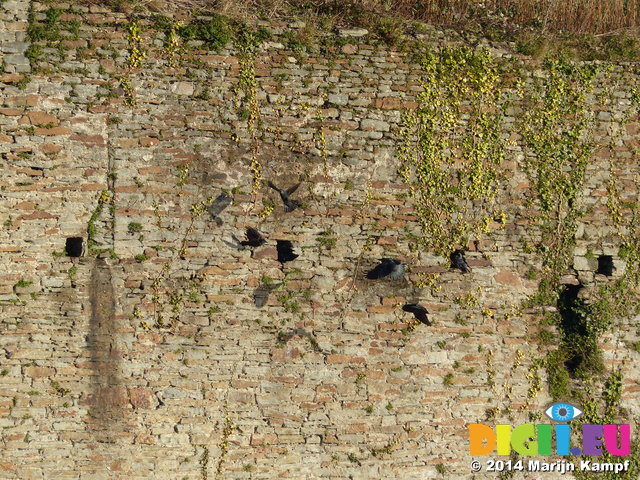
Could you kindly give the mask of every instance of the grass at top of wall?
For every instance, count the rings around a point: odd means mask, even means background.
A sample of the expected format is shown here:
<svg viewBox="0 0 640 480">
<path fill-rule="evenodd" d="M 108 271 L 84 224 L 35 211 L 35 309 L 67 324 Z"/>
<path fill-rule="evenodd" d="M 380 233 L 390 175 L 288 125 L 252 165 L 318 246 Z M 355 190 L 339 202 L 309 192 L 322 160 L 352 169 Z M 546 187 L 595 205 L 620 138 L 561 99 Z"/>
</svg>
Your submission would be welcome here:
<svg viewBox="0 0 640 480">
<path fill-rule="evenodd" d="M 123 12 L 143 11 L 160 13 L 191 12 L 213 12 L 230 16 L 255 17 L 266 19 L 308 18 L 312 16 L 328 16 L 354 24 L 363 24 L 375 21 L 376 17 L 385 16 L 446 26 L 456 26 L 474 24 L 496 27 L 516 26 L 540 28 L 543 32 L 560 31 L 576 33 L 602 34 L 640 26 L 640 0 L 589 0 L 586 6 L 584 0 L 565 0 L 561 2 L 545 2 L 538 0 L 488 0 L 481 2 L 449 0 L 318 0 L 311 2 L 304 0 L 84 0 L 76 0 L 76 3 L 88 5 L 104 5 Z"/>
<path fill-rule="evenodd" d="M 562 2 L 541 2 L 537 0 L 487 0 L 480 6 L 475 2 L 462 2 L 458 0 L 396 0 L 392 2 L 384 0 L 320 0 L 313 2 L 298 0 L 130 0 L 71 0 L 75 5 L 98 5 L 129 14 L 153 15 L 157 14 L 180 17 L 213 14 L 243 23 L 254 24 L 258 21 L 303 21 L 322 31 L 334 32 L 341 27 L 360 27 L 369 30 L 368 42 L 374 39 L 392 45 L 402 45 L 408 36 L 430 32 L 428 25 L 456 29 L 473 45 L 482 37 L 515 50 L 520 54 L 538 58 L 561 55 L 565 58 L 580 60 L 608 60 L 615 61 L 640 59 L 640 43 L 637 32 L 640 22 L 640 0 L 591 0 L 593 8 L 585 8 L 579 0 L 566 0 Z"/>
</svg>

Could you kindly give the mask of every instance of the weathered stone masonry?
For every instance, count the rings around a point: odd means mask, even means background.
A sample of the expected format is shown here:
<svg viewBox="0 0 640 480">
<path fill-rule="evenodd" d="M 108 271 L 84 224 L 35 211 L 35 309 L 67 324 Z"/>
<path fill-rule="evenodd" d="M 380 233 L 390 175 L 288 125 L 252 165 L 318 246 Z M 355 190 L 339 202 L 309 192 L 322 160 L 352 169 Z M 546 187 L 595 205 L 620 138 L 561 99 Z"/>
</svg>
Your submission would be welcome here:
<svg viewBox="0 0 640 480">
<path fill-rule="evenodd" d="M 504 316 L 538 286 L 525 274 L 541 260 L 522 246 L 529 182 L 520 165 L 523 152 L 513 125 L 521 111 L 516 104 L 506 117 L 505 135 L 512 136 L 504 166 L 508 175 L 500 195 L 508 219 L 504 229 L 495 228 L 467 257 L 474 271 L 468 275 L 448 271 L 445 261 L 429 252 L 412 252 L 407 234 L 419 230 L 406 185 L 397 174 L 396 133 L 404 110 L 416 107 L 422 74 L 408 53 L 370 43 L 365 34 L 333 47 L 330 56 L 290 52 L 281 36 L 290 26 L 270 24 L 274 37 L 259 50 L 250 73 L 230 44 L 217 53 L 192 45 L 174 59 L 164 45 L 162 34 L 140 21 L 146 57 L 138 68 L 127 64 L 131 43 L 125 27 L 131 19 L 96 7 L 63 13 L 63 21 L 80 20 L 79 34 L 55 47 L 45 46 L 36 72 L 26 56 L 29 8 L 43 22 L 46 4 L 5 0 L 0 7 L 0 46 L 4 59 L 0 113 L 1 191 L 0 228 L 0 479 L 101 479 L 301 478 L 359 479 L 492 478 L 470 472 L 466 424 L 485 421 L 488 410 L 498 407 L 496 422 L 521 423 L 550 402 L 545 390 L 529 398 L 531 362 L 545 354 L 534 339 L 539 327 L 528 313 Z M 624 272 L 613 225 L 606 215 L 606 186 L 610 158 L 615 158 L 625 198 L 636 198 L 638 119 L 633 116 L 612 149 L 599 149 L 588 167 L 583 201 L 593 209 L 580 219 L 573 267 L 584 284 L 607 281 L 587 252 L 613 256 L 617 276 Z M 635 422 L 639 414 L 638 353 L 624 348 L 624 342 L 637 341 L 637 321 L 620 323 L 602 342 L 608 366 L 622 366 L 625 377 L 623 404 Z M 614 107 L 599 112 L 595 134 L 604 146 L 610 136 L 612 114 L 629 107 L 630 88 L 637 80 L 631 65 L 618 65 Z M 400 257 L 410 266 L 409 281 L 366 282 L 362 275 L 383 256 Z M 305 179 L 296 195 L 305 207 L 285 215 L 279 199 L 264 185 L 252 191 L 257 172 L 284 187 Z M 421 300 L 436 325 L 403 332 L 408 320 L 399 307 L 406 301 Z M 246 226 L 256 226 L 270 241 L 254 252 L 230 248 L 231 235 L 241 236 Z M 224 190 L 233 194 L 234 204 L 223 212 L 220 228 L 204 212 L 208 200 Z M 275 239 L 292 240 L 300 257 L 282 269 L 275 255 Z M 256 308 L 252 296 L 266 278 L 286 284 L 272 292 L 266 307 Z M 68 237 L 83 237 L 86 254 L 76 259 L 63 254 Z M 415 286 L 436 272 L 441 290 Z M 255 100 L 240 81 L 247 74 L 255 74 Z M 435 32 L 427 41 L 444 42 Z"/>
</svg>

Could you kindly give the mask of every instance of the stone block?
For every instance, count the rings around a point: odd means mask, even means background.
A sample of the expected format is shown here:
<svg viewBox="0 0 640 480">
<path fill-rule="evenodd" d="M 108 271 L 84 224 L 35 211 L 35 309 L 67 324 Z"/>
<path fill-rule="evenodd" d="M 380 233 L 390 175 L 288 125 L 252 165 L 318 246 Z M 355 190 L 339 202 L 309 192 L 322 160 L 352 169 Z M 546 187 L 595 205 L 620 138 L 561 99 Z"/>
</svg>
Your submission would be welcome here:
<svg viewBox="0 0 640 480">
<path fill-rule="evenodd" d="M 328 95 L 328 102 L 332 104 L 337 105 L 343 106 L 348 104 L 349 102 L 349 95 L 345 94 L 333 94 L 333 93 Z"/>
<path fill-rule="evenodd" d="M 371 131 L 388 132 L 390 128 L 389 123 L 381 120 L 363 119 L 361 122 L 361 129 L 367 131 Z"/>
</svg>

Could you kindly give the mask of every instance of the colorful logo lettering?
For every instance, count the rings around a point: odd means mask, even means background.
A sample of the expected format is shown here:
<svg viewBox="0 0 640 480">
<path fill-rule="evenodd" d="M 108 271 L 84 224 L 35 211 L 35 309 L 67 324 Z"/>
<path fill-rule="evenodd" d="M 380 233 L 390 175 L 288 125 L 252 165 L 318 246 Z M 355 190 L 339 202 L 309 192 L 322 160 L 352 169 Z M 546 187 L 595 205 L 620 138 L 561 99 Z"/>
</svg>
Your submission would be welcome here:
<svg viewBox="0 0 640 480">
<path fill-rule="evenodd" d="M 523 456 L 532 456 L 539 455 L 546 456 L 555 454 L 563 456 L 574 455 L 602 455 L 605 451 L 614 456 L 628 456 L 630 452 L 631 429 L 629 424 L 614 425 L 616 424 L 598 425 L 582 424 L 582 448 L 576 447 L 571 448 L 571 428 L 569 424 L 560 423 L 555 425 L 547 424 L 534 425 L 530 424 L 519 425 L 514 428 L 510 425 L 502 424 L 496 425 L 495 429 L 483 424 L 469 424 L 470 452 L 472 456 L 481 456 L 488 455 L 495 451 L 499 455 L 509 456 L 512 450 Z M 565 422 L 575 419 L 583 413 L 579 408 L 566 403 L 557 403 L 545 409 L 545 414 L 554 421 Z M 555 449 L 552 443 L 555 435 Z"/>
</svg>

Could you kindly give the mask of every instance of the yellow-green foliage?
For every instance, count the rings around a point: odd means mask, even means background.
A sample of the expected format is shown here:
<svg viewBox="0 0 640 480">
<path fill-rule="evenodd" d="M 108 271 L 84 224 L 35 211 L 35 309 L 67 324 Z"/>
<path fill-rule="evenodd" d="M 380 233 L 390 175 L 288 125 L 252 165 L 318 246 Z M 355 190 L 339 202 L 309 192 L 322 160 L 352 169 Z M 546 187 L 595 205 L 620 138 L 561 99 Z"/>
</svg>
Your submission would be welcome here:
<svg viewBox="0 0 640 480">
<path fill-rule="evenodd" d="M 124 104 L 130 108 L 134 108 L 137 104 L 136 96 L 135 95 L 135 91 L 132 85 L 130 77 L 122 77 L 120 80 L 120 85 L 124 92 Z"/>
<path fill-rule="evenodd" d="M 505 142 L 501 136 L 502 118 L 501 79 L 495 59 L 486 51 L 479 51 L 464 47 L 447 47 L 437 51 L 427 50 L 420 55 L 423 91 L 418 95 L 418 108 L 404 114 L 398 151 L 401 162 L 400 173 L 410 187 L 424 235 L 418 242 L 424 247 L 443 255 L 449 255 L 452 245 L 465 245 L 469 237 L 489 232 L 491 221 L 502 214 L 495 201 L 501 176 L 499 167 L 504 158 Z"/>
<path fill-rule="evenodd" d="M 142 39 L 141 37 L 142 29 L 139 23 L 134 19 L 127 27 L 129 50 L 129 54 L 127 61 L 129 68 L 136 68 L 140 67 L 147 54 L 146 50 L 142 46 Z"/>
<path fill-rule="evenodd" d="M 576 435 L 582 428 L 582 424 L 613 424 L 626 423 L 629 415 L 621 407 L 621 402 L 624 378 L 620 370 L 615 370 L 610 373 L 602 385 L 600 396 L 592 382 L 587 382 L 584 391 L 579 399 L 584 413 L 578 422 L 572 422 L 572 429 Z M 632 442 L 630 455 L 623 458 L 630 461 L 629 469 L 622 472 L 602 472 L 595 474 L 587 471 L 581 472 L 575 472 L 575 478 L 582 480 L 594 478 L 605 480 L 626 480 L 637 479 L 640 472 L 640 441 L 637 436 Z M 616 463 L 620 457 L 611 456 L 604 448 L 602 456 L 592 457 L 580 457 L 584 460 L 591 460 L 595 462 Z"/>
<path fill-rule="evenodd" d="M 538 212 L 531 219 L 531 224 L 538 227 L 537 251 L 543 256 L 543 264 L 553 277 L 546 283 L 552 288 L 556 287 L 558 277 L 569 265 L 575 240 L 576 222 L 583 213 L 579 207 L 580 197 L 584 182 L 586 167 L 594 148 L 592 135 L 592 115 L 585 96 L 591 91 L 597 71 L 594 65 L 571 63 L 559 60 L 548 60 L 544 66 L 545 75 L 534 79 L 533 84 L 521 87 L 521 97 L 529 99 L 520 126 L 525 142 L 525 156 L 524 167 L 532 186 L 533 196 L 530 206 Z"/>
</svg>

